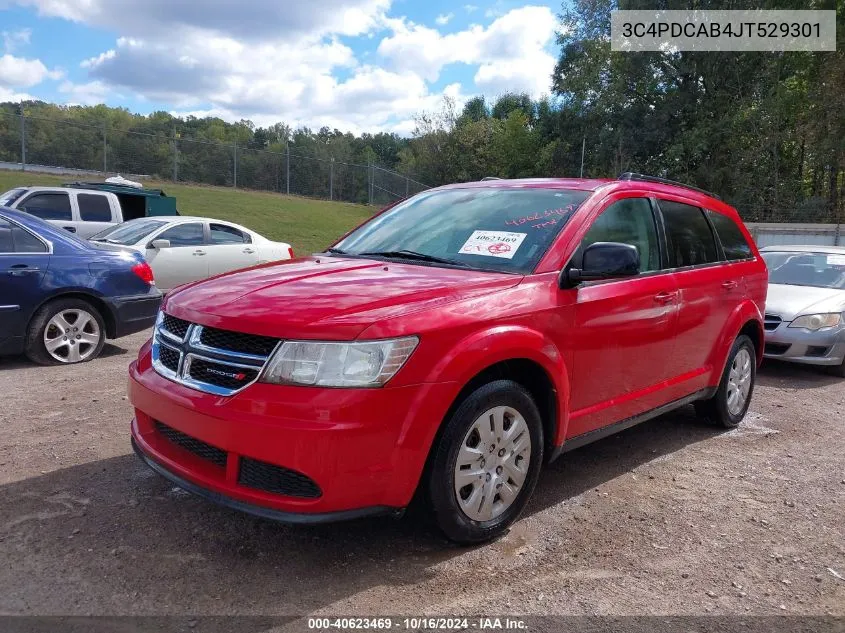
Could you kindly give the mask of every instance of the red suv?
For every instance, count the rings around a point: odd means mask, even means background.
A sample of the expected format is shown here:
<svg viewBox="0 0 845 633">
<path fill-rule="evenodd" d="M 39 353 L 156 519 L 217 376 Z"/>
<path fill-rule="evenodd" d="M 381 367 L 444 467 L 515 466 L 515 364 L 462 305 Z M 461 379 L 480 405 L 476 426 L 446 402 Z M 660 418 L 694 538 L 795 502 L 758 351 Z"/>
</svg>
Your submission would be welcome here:
<svg viewBox="0 0 845 633">
<path fill-rule="evenodd" d="M 525 508 L 543 465 L 564 452 L 691 402 L 701 414 L 728 428 L 739 424 L 748 409 L 763 348 L 763 311 L 767 288 L 767 268 L 734 209 L 703 191 L 654 178 L 625 173 L 619 180 L 492 180 L 441 187 L 421 193 L 378 214 L 321 254 L 228 274 L 180 288 L 165 298 L 154 333 L 130 368 L 129 392 L 136 413 L 131 428 L 134 449 L 149 466 L 187 491 L 246 512 L 290 522 L 320 522 L 402 511 L 418 493 L 445 534 L 456 542 L 480 542 L 501 533 Z"/>
</svg>

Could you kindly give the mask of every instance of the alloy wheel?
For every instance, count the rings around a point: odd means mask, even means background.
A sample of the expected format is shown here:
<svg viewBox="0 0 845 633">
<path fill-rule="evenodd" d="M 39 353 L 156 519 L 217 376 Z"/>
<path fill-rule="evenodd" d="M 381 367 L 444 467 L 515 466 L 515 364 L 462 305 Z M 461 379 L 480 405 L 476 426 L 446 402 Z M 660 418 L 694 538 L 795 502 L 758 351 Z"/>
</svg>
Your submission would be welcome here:
<svg viewBox="0 0 845 633">
<path fill-rule="evenodd" d="M 70 364 L 84 361 L 96 352 L 102 335 L 100 327 L 95 317 L 87 311 L 80 309 L 67 309 L 56 314 L 49 320 L 43 334 L 45 348 L 52 358 L 62 363 Z"/>
</svg>

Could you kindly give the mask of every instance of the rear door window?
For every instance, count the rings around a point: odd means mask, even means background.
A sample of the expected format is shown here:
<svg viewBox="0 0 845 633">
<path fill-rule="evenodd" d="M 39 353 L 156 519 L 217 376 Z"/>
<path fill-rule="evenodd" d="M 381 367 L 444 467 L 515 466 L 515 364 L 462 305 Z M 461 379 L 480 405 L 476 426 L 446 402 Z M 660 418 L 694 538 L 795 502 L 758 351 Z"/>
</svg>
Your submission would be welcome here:
<svg viewBox="0 0 845 633">
<path fill-rule="evenodd" d="M 72 221 L 72 214 L 70 201 L 68 193 L 41 193 L 35 194 L 28 198 L 18 207 L 34 216 L 46 220 Z"/>
<path fill-rule="evenodd" d="M 726 259 L 732 261 L 747 259 L 752 257 L 752 249 L 739 227 L 731 218 L 720 213 L 708 210 L 707 214 L 715 229 L 721 243 Z"/>
<path fill-rule="evenodd" d="M 112 212 L 107 196 L 95 194 L 78 194 L 77 199 L 79 210 L 81 220 L 89 222 L 112 222 Z"/>
<path fill-rule="evenodd" d="M 0 219 L 0 254 L 14 253 L 14 244 L 12 234 L 12 225 L 7 221 L 1 218 Z"/>
<path fill-rule="evenodd" d="M 702 209 L 686 204 L 660 199 L 659 206 L 664 220 L 666 233 L 670 268 L 678 268 L 704 265 L 719 262 L 720 260 L 714 235 Z"/>
<path fill-rule="evenodd" d="M 4 219 L 0 219 L 0 253 L 42 253 L 49 252 L 46 244 L 27 230 L 9 222 Z"/>
<path fill-rule="evenodd" d="M 210 228 L 211 244 L 242 244 L 251 242 L 249 235 L 231 226 L 221 224 L 211 223 Z"/>
</svg>

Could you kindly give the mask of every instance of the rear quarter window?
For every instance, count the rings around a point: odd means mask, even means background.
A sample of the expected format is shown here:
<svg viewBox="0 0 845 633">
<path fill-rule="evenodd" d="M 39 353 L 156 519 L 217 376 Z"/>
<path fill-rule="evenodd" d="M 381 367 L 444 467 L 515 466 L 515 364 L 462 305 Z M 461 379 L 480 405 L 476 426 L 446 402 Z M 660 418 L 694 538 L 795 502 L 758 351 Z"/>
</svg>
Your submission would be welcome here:
<svg viewBox="0 0 845 633">
<path fill-rule="evenodd" d="M 752 257 L 752 250 L 741 230 L 734 220 L 720 213 L 708 210 L 707 214 L 715 229 L 723 248 L 724 253 L 727 260 L 732 261 L 747 259 Z"/>
</svg>

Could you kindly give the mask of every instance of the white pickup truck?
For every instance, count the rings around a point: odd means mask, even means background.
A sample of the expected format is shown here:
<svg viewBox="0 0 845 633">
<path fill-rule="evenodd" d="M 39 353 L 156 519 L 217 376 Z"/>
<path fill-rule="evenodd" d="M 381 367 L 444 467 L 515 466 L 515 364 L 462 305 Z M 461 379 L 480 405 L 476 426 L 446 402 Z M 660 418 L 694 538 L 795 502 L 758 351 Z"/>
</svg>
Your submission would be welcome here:
<svg viewBox="0 0 845 633">
<path fill-rule="evenodd" d="M 136 218 L 164 215 L 177 215 L 174 198 L 165 195 L 161 190 L 140 188 L 108 183 L 74 183 L 63 186 L 48 187 L 34 186 L 14 188 L 0 195 L 0 205 L 19 209 L 59 226 L 85 239 L 114 225 Z"/>
</svg>

